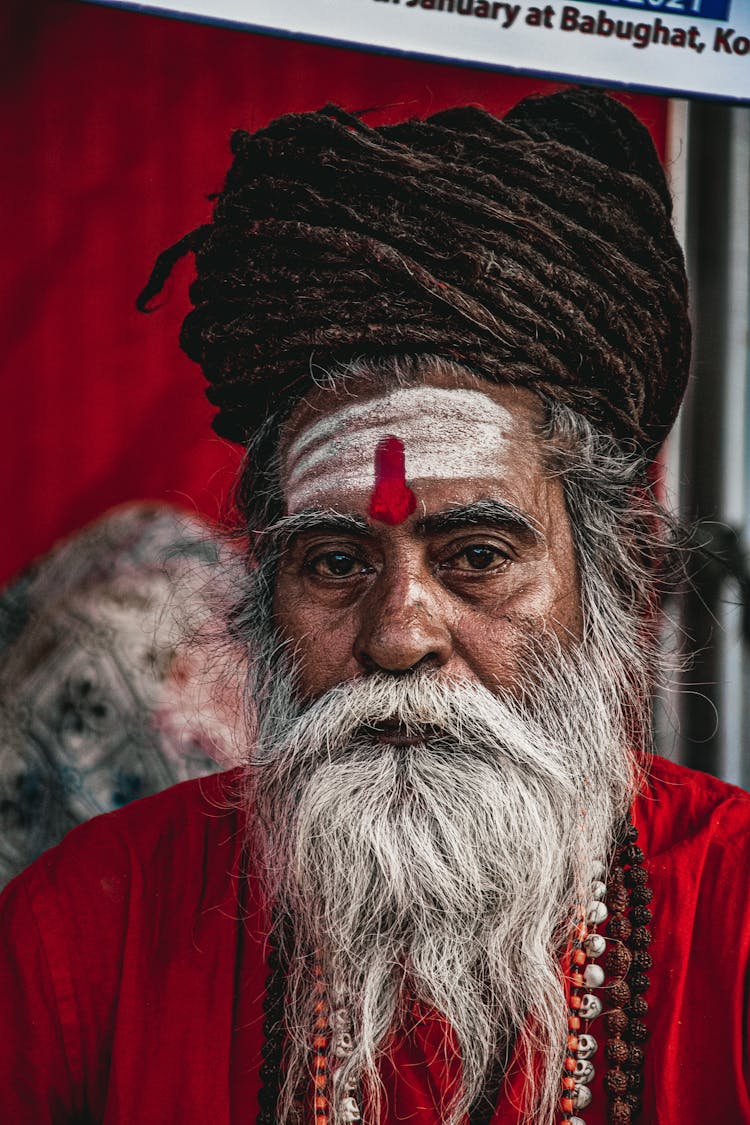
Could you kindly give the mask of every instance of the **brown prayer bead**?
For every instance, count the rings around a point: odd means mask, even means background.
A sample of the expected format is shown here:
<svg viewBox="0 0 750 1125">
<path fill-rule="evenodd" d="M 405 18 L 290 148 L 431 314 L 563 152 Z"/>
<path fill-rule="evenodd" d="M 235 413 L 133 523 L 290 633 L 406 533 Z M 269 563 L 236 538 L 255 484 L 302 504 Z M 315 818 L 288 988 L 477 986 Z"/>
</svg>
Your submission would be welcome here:
<svg viewBox="0 0 750 1125">
<path fill-rule="evenodd" d="M 648 1013 L 648 1004 L 644 997 L 639 995 L 634 998 L 630 1006 L 630 1012 L 634 1017 L 642 1018 Z"/>
<path fill-rule="evenodd" d="M 613 940 L 626 941 L 630 938 L 633 931 L 632 926 L 628 918 L 620 914 L 612 916 L 609 920 L 607 927 L 607 933 Z"/>
<path fill-rule="evenodd" d="M 632 956 L 632 962 L 634 969 L 640 972 L 646 972 L 652 968 L 653 962 L 651 955 L 647 950 L 635 950 Z"/>
<path fill-rule="evenodd" d="M 635 948 L 642 948 L 649 945 L 652 940 L 652 936 L 649 930 L 643 926 L 637 926 L 632 932 L 632 942 Z"/>
<path fill-rule="evenodd" d="M 629 1005 L 631 998 L 631 990 L 628 984 L 625 980 L 617 980 L 608 989 L 610 1001 L 614 1007 L 620 1008 L 624 1008 Z"/>
<path fill-rule="evenodd" d="M 607 905 L 612 913 L 624 913 L 627 909 L 629 904 L 628 893 L 624 886 L 617 886 L 607 896 Z"/>
<path fill-rule="evenodd" d="M 643 1081 L 642 1075 L 637 1071 L 629 1071 L 626 1076 L 627 1088 L 628 1092 L 637 1093 L 642 1089 Z"/>
<path fill-rule="evenodd" d="M 648 1036 L 648 1030 L 643 1022 L 638 1019 L 629 1020 L 628 1035 L 629 1040 L 636 1043 L 641 1043 L 645 1041 Z"/>
<path fill-rule="evenodd" d="M 638 866 L 642 864 L 644 860 L 644 854 L 641 848 L 637 845 L 633 843 L 624 849 L 622 855 L 623 862 L 632 866 Z"/>
<path fill-rule="evenodd" d="M 623 1098 L 618 1098 L 610 1104 L 609 1117 L 612 1125 L 630 1125 L 631 1117 L 631 1110 L 629 1104 Z"/>
<path fill-rule="evenodd" d="M 625 1093 L 628 1087 L 628 1080 L 625 1072 L 617 1068 L 607 1071 L 604 1077 L 604 1086 L 610 1096 L 620 1095 Z"/>
<path fill-rule="evenodd" d="M 633 972 L 629 978 L 629 983 L 633 993 L 642 993 L 648 990 L 650 981 L 644 972 Z"/>
<path fill-rule="evenodd" d="M 627 1044 L 620 1037 L 614 1037 L 607 1040 L 606 1047 L 606 1054 L 608 1061 L 620 1065 L 628 1062 L 630 1056 L 630 1052 Z"/>
<path fill-rule="evenodd" d="M 610 944 L 605 959 L 605 965 L 609 973 L 615 977 L 623 977 L 628 971 L 631 961 L 631 955 L 629 950 L 625 946 L 618 944 Z"/>
<path fill-rule="evenodd" d="M 629 1057 L 626 1065 L 631 1069 L 638 1069 L 642 1067 L 644 1062 L 645 1057 L 643 1049 L 632 1042 L 629 1047 Z"/>
<path fill-rule="evenodd" d="M 606 1013 L 605 1019 L 607 1028 L 610 1034 L 616 1035 L 621 1034 L 628 1029 L 629 1021 L 627 1016 L 622 1009 L 614 1009 Z"/>
</svg>

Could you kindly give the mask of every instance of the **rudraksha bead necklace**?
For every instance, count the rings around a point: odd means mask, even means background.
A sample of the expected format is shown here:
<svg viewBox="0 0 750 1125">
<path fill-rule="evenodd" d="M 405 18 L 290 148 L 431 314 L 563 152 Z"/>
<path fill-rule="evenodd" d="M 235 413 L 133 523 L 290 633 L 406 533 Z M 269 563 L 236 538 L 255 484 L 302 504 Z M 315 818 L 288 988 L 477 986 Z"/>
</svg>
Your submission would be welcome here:
<svg viewBox="0 0 750 1125">
<path fill-rule="evenodd" d="M 586 1125 L 579 1115 L 591 1102 L 590 1084 L 595 1074 L 593 1059 L 599 1047 L 590 1027 L 603 1013 L 603 1004 L 594 991 L 603 987 L 610 1005 L 603 1018 L 608 1033 L 604 1052 L 607 1064 L 603 1082 L 609 1102 L 607 1116 L 610 1125 L 631 1125 L 640 1111 L 645 1042 L 648 1033 L 644 1020 L 648 1007 L 644 994 L 649 987 L 651 900 L 641 849 L 637 845 L 637 831 L 628 818 L 605 884 L 605 868 L 601 865 L 594 873 L 591 901 L 575 924 L 571 947 L 568 999 L 568 1038 L 562 1085 L 560 1125 Z M 270 937 L 269 967 L 264 1004 L 265 1012 L 258 1125 L 275 1125 L 285 1036 L 283 1013 L 287 969 L 280 950 L 289 944 L 279 940 L 280 922 L 275 918 Z M 314 1085 L 313 1108 L 315 1125 L 330 1125 L 328 1060 L 331 1034 L 334 1054 L 341 1058 L 351 1050 L 351 1039 L 344 1010 L 330 1011 L 321 970 L 315 965 L 315 1008 L 312 1044 Z M 345 1090 L 341 1107 L 349 1121 L 361 1120 L 354 1090 Z M 485 1108 L 470 1114 L 470 1125 L 476 1125 L 488 1115 Z M 604 956 L 604 970 L 596 963 Z"/>
<path fill-rule="evenodd" d="M 590 1085 L 595 1073 L 593 1059 L 599 1047 L 590 1026 L 603 1013 L 603 1004 L 593 990 L 604 986 L 610 1009 L 603 1015 L 607 1033 L 605 1052 L 607 1067 L 602 1081 L 609 1101 L 607 1118 L 612 1125 L 631 1125 L 641 1108 L 643 1045 L 648 1033 L 643 1020 L 648 1007 L 645 997 L 652 960 L 647 948 L 650 943 L 651 895 L 643 862 L 643 851 L 636 845 L 637 831 L 628 817 L 605 885 L 603 866 L 593 873 L 592 899 L 575 926 L 572 944 L 568 1019 L 569 1035 L 562 1084 L 562 1125 L 585 1125 L 584 1119 L 573 1114 L 586 1109 L 592 1100 Z M 603 955 L 606 972 L 596 963 Z"/>
</svg>

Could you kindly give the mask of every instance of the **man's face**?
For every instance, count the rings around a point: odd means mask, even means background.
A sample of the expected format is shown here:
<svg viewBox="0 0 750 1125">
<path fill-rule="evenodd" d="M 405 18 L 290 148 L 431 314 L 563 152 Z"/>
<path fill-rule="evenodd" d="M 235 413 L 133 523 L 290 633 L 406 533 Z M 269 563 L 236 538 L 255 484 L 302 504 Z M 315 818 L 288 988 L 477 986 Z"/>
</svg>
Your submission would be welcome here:
<svg viewBox="0 0 750 1125">
<path fill-rule="evenodd" d="M 570 528 L 560 481 L 545 473 L 534 425 L 542 411 L 537 399 L 526 390 L 428 374 L 422 384 L 361 398 L 324 389 L 314 393 L 293 414 L 282 440 L 282 481 L 290 534 L 281 558 L 274 602 L 275 622 L 294 655 L 303 697 L 312 700 L 337 684 L 378 670 L 397 674 L 419 666 L 438 668 L 448 679 L 476 680 L 492 691 L 524 681 L 519 660 L 523 642 L 530 634 L 553 633 L 565 647 L 581 630 L 579 586 Z"/>
</svg>

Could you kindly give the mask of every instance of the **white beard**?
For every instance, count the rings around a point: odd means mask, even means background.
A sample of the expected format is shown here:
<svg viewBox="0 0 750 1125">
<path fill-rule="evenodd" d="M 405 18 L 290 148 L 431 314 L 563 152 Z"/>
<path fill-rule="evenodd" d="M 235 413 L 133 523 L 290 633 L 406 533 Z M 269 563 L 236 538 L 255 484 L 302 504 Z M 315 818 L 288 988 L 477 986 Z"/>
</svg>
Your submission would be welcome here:
<svg viewBox="0 0 750 1125">
<path fill-rule="evenodd" d="M 368 676 L 340 685 L 303 709 L 293 703 L 291 678 L 279 674 L 259 722 L 258 745 L 247 770 L 261 825 L 268 893 L 293 920 L 296 941 L 288 978 L 287 1020 L 291 1043 L 278 1120 L 293 1120 L 295 1092 L 309 1080 L 313 990 L 309 956 L 316 954 L 335 999 L 346 1006 L 353 1028 L 354 1050 L 337 1071 L 337 1088 L 363 1080 L 371 1102 L 363 1117 L 377 1121 L 379 1094 L 376 1059 L 407 998 L 415 997 L 442 1015 L 454 1031 L 462 1060 L 463 1086 L 443 1109 L 442 1120 L 453 1125 L 480 1094 L 491 1066 L 517 1043 L 527 1074 L 537 1073 L 527 1113 L 537 1125 L 553 1121 L 558 1102 L 566 1038 L 566 1007 L 559 959 L 578 907 L 586 903 L 595 862 L 609 857 L 616 830 L 634 794 L 635 770 L 623 730 L 623 708 L 611 670 L 602 671 L 593 658 L 535 642 L 524 665 L 528 687 L 523 702 L 507 692 L 495 694 L 475 682 L 448 681 L 438 672 Z M 409 747 L 384 744 L 370 728 L 394 718 L 426 741 Z"/>
</svg>

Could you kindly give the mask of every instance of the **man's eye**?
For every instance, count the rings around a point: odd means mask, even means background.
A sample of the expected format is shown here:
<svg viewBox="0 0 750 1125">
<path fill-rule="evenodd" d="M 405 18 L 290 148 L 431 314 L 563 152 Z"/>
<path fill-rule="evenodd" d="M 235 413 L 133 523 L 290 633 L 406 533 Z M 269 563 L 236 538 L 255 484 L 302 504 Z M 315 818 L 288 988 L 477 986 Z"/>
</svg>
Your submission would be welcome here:
<svg viewBox="0 0 750 1125">
<path fill-rule="evenodd" d="M 363 560 L 351 554 L 344 552 L 327 552 L 313 558 L 308 564 L 308 568 L 319 576 L 343 578 L 363 573 L 367 568 Z"/>
<path fill-rule="evenodd" d="M 495 547 L 487 545 L 479 545 L 466 548 L 451 559 L 449 565 L 453 570 L 470 571 L 480 571 L 501 569 L 510 562 L 508 554 Z"/>
</svg>

